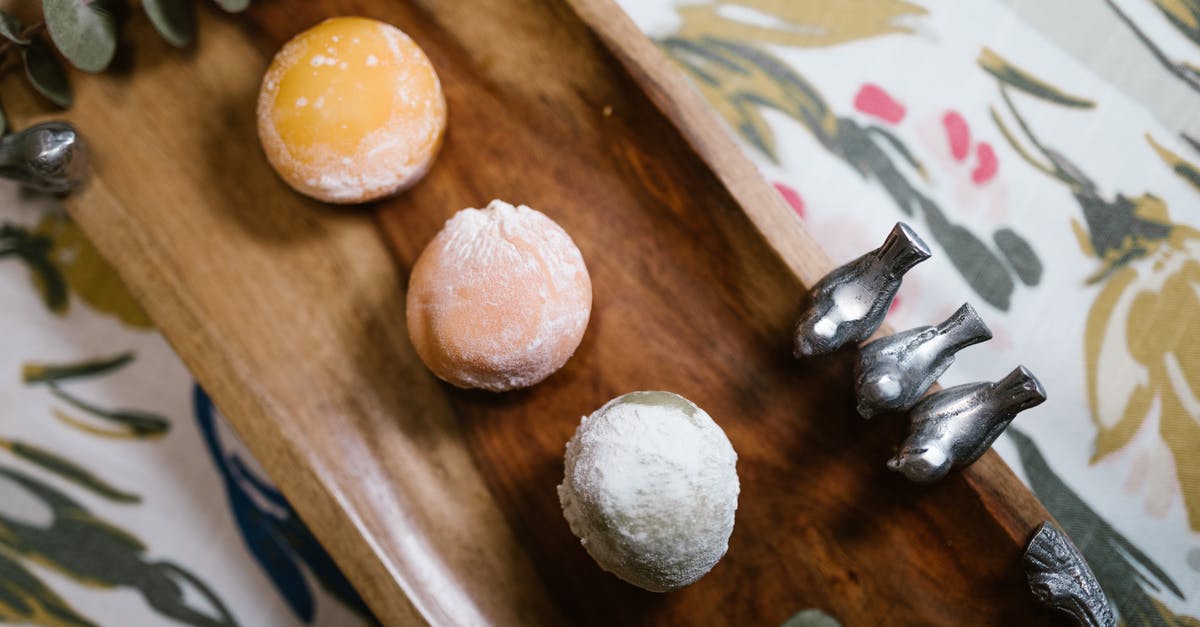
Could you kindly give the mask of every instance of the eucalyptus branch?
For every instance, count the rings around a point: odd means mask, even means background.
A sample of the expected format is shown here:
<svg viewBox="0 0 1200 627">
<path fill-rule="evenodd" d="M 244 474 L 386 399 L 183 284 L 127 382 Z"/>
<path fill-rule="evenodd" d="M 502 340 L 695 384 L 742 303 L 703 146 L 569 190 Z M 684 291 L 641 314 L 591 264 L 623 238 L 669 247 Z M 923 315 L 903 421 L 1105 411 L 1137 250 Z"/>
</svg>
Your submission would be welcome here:
<svg viewBox="0 0 1200 627">
<path fill-rule="evenodd" d="M 40 33 L 45 29 L 45 21 L 39 21 L 25 28 L 20 32 L 19 37 L 25 40 L 29 40 Z M 10 50 L 19 50 L 19 46 L 16 42 L 6 39 L 0 43 L 0 61 L 3 61 L 4 55 L 8 54 Z"/>
<path fill-rule="evenodd" d="M 18 51 L 28 81 L 37 92 L 61 108 L 69 108 L 74 101 L 68 75 L 58 55 L 80 70 L 92 73 L 104 71 L 114 58 L 118 42 L 119 21 L 129 15 L 125 0 L 41 0 L 42 20 L 27 27 L 14 17 L 0 10 L 0 72 L 5 71 L 14 51 Z M 194 38 L 196 24 L 194 0 L 142 0 L 138 3 L 153 27 L 171 45 L 181 48 L 188 46 Z M 245 9 L 250 0 L 212 0 L 227 12 L 238 12 Z M 7 129 L 6 118 L 0 106 L 0 135 Z"/>
</svg>

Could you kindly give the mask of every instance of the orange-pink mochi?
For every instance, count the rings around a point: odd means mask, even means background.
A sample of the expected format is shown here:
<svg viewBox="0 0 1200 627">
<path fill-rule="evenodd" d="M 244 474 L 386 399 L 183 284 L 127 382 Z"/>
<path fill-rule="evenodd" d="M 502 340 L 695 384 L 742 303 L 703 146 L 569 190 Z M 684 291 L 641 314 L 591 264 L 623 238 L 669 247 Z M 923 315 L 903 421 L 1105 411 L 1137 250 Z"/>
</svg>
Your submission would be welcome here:
<svg viewBox="0 0 1200 627">
<path fill-rule="evenodd" d="M 590 278 L 582 255 L 570 236 L 549 217 L 529 207 L 494 200 L 484 209 L 466 208 L 453 216 L 420 255 L 411 273 L 407 298 L 407 323 L 410 336 L 419 357 L 440 378 L 461 388 L 478 388 L 498 392 L 528 387 L 540 382 L 562 367 L 579 346 L 590 317 L 592 295 Z"/>
</svg>

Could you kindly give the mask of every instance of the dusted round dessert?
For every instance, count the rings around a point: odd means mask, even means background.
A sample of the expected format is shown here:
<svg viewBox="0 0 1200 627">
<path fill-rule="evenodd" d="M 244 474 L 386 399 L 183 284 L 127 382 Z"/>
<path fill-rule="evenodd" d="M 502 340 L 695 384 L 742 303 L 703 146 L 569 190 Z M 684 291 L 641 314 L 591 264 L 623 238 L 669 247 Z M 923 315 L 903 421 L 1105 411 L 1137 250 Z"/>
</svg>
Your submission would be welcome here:
<svg viewBox="0 0 1200 627">
<path fill-rule="evenodd" d="M 666 592 L 691 584 L 707 573 L 726 552 L 733 527 L 739 486 L 735 465 L 737 457 L 723 430 L 703 410 L 681 396 L 667 392 L 645 391 L 626 394 L 614 399 L 583 420 L 565 450 L 565 478 L 557 490 L 568 524 L 590 555 L 604 569 L 637 586 L 655 592 Z"/>
<path fill-rule="evenodd" d="M 281 177 L 295 189 L 319 200 L 336 203 L 354 203 L 373 200 L 408 188 L 425 174 L 438 151 L 446 124 L 446 105 L 439 79 L 426 55 L 405 33 L 388 24 L 363 17 L 330 18 L 292 38 L 275 56 L 264 77 L 257 105 L 258 132 L 267 158 Z"/>
<path fill-rule="evenodd" d="M 438 377 L 458 387 L 505 391 L 535 385 L 559 369 L 578 348 L 590 316 L 592 297 L 590 279 L 580 252 L 566 232 L 547 216 L 533 209 L 493 200 L 486 209 L 464 209 L 453 216 L 420 255 L 412 270 L 407 297 L 407 326 L 414 346 L 421 359 Z"/>
</svg>

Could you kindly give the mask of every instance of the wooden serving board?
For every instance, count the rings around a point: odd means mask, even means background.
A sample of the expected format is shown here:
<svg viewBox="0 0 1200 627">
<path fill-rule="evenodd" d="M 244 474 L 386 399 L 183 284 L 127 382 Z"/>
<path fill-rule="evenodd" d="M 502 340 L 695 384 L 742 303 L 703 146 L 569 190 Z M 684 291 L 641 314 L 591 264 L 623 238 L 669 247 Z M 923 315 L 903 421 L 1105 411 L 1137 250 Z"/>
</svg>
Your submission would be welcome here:
<svg viewBox="0 0 1200 627">
<path fill-rule="evenodd" d="M 804 303 L 804 287 L 830 269 L 830 263 L 683 80 L 610 0 L 574 0 L 569 4 L 521 0 L 265 2 L 232 19 L 202 8 L 198 47 L 185 53 L 169 48 L 137 17 L 125 28 L 127 70 L 76 78 L 77 104 L 68 115 L 94 146 L 94 176 L 88 188 L 68 200 L 70 209 L 380 618 L 386 624 L 702 624 L 777 625 L 801 608 L 821 608 L 846 624 L 1034 625 L 1054 619 L 1031 600 L 1018 562 L 1023 543 L 1047 514 L 994 454 L 933 487 L 915 487 L 883 466 L 905 430 L 899 417 L 862 421 L 853 411 L 850 352 L 799 363 L 790 357 L 790 327 Z M 450 106 L 445 148 L 425 181 L 397 199 L 358 208 L 331 208 L 306 199 L 279 182 L 262 155 L 255 135 L 254 102 L 266 61 L 287 38 L 327 16 L 361 14 L 396 24 L 424 47 L 441 77 Z M 564 448 L 581 418 L 617 394 L 640 389 L 674 390 L 701 405 L 724 427 L 737 452 L 742 491 L 730 551 L 709 575 L 687 589 L 663 595 L 640 591 L 599 570 L 567 528 L 556 499 Z M 500 395 L 454 389 L 431 377 L 414 354 L 404 327 L 404 291 L 408 269 L 444 221 L 461 207 L 485 205 L 493 197 L 534 206 L 558 221 L 577 241 L 591 272 L 595 306 L 584 342 L 564 369 L 533 389 Z M 33 101 L 8 96 L 5 101 L 20 126 L 46 116 Z"/>
</svg>

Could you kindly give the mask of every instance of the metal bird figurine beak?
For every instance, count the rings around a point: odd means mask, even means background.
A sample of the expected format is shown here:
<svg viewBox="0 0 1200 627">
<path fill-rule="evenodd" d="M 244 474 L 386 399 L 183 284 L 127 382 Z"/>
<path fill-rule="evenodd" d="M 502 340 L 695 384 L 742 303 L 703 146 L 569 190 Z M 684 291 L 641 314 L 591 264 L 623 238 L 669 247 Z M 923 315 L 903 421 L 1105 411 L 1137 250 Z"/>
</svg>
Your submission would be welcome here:
<svg viewBox="0 0 1200 627">
<path fill-rule="evenodd" d="M 1019 367 L 997 383 L 982 382 L 951 387 L 928 396 L 914 407 L 910 415 L 910 431 L 898 454 L 887 463 L 889 468 L 918 483 L 931 483 L 940 480 L 953 468 L 968 465 L 979 458 L 1020 412 L 1046 401 L 1046 394 L 1039 381 L 1023 366 Z"/>
<path fill-rule="evenodd" d="M 880 247 L 832 271 L 811 289 L 812 305 L 801 317 L 794 334 L 794 353 L 796 357 L 811 356 L 829 353 L 850 342 L 859 342 L 869 337 L 881 324 L 906 272 L 932 255 L 929 248 L 905 223 L 897 223 Z"/>
<path fill-rule="evenodd" d="M 16 180 L 26 188 L 49 193 L 66 193 L 76 188 L 85 180 L 88 168 L 88 153 L 81 137 L 71 124 L 61 121 L 52 121 L 38 124 L 19 132 L 12 133 L 0 138 L 0 177 Z"/>
<path fill-rule="evenodd" d="M 911 408 L 953 362 L 956 352 L 968 346 L 991 339 L 992 333 L 969 304 L 964 304 L 940 325 L 919 327 L 872 341 L 861 349 L 856 365 L 856 388 L 859 414 L 866 419 L 880 413 L 903 411 Z"/>
</svg>

